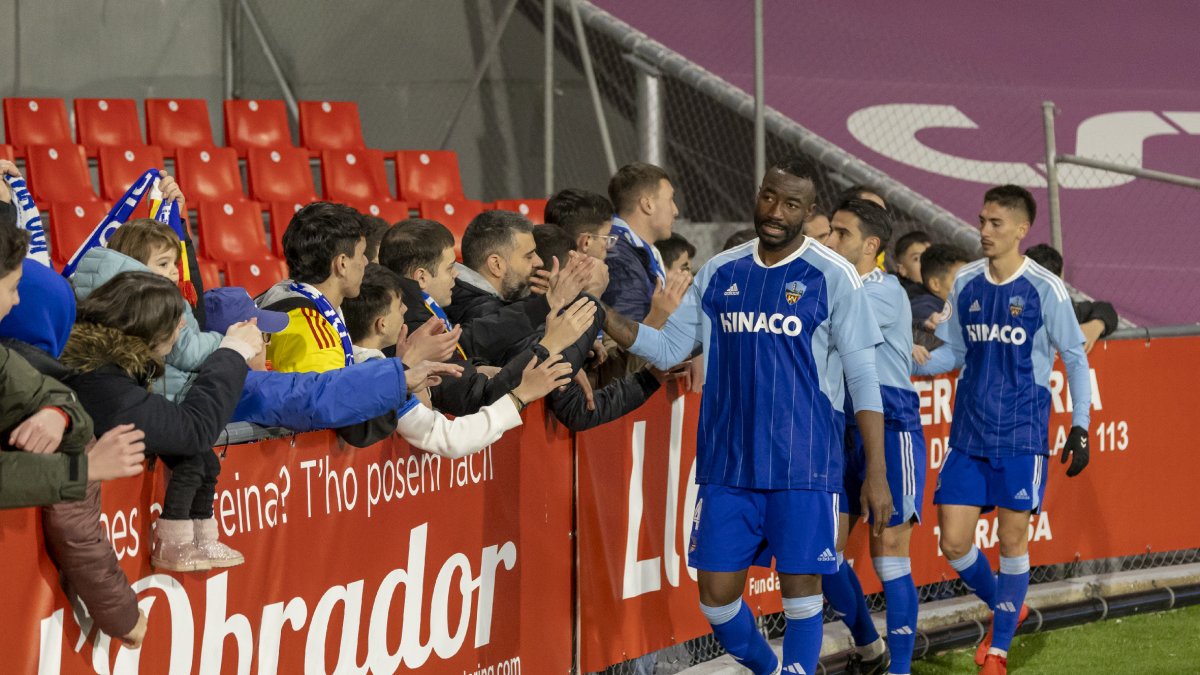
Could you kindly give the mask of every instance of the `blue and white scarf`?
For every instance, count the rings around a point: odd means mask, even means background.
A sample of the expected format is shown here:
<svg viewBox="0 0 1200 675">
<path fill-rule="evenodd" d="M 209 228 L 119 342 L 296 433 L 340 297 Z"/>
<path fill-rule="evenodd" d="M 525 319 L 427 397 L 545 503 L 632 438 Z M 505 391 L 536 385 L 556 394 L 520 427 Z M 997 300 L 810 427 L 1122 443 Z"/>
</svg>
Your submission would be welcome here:
<svg viewBox="0 0 1200 675">
<path fill-rule="evenodd" d="M 428 293 L 422 291 L 423 300 L 426 306 L 432 314 L 442 321 L 445 326 L 447 331 L 452 331 L 454 327 L 444 310 L 440 306 Z M 456 351 L 465 361 L 467 357 L 461 345 L 456 344 Z"/>
<path fill-rule="evenodd" d="M 128 220 L 148 189 L 154 185 L 159 176 L 159 170 L 155 167 L 146 171 L 125 193 L 70 259 L 63 271 L 63 276 L 69 278 L 74 272 L 83 255 L 92 248 L 105 246 L 115 231 Z M 185 239 L 178 202 L 172 202 L 157 209 L 153 216 L 156 221 L 170 225 L 182 243 Z"/>
<path fill-rule="evenodd" d="M 340 314 L 323 294 L 309 286 L 293 282 L 288 286 L 289 290 L 297 293 L 313 302 L 321 314 L 334 329 L 340 339 L 345 358 L 345 367 L 354 365 L 353 346 L 345 322 Z"/>
<path fill-rule="evenodd" d="M 658 254 L 652 244 L 645 241 L 633 232 L 622 219 L 614 217 L 610 233 L 621 237 L 632 246 L 644 250 L 648 255 L 652 272 L 665 287 L 666 281 L 665 271 L 659 261 Z"/>
<path fill-rule="evenodd" d="M 26 182 L 23 178 L 5 175 L 5 178 L 12 194 L 13 204 L 17 212 L 17 228 L 30 233 L 29 247 L 27 256 L 49 267 L 51 266 L 45 234 L 41 221 L 39 212 L 27 188 Z"/>
</svg>

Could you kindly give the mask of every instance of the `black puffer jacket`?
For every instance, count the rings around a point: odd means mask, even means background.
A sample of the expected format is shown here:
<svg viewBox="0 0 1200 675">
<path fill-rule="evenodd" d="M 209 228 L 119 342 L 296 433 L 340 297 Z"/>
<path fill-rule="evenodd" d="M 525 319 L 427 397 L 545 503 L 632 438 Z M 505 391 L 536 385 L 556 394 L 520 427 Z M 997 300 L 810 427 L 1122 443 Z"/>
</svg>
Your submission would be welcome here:
<svg viewBox="0 0 1200 675">
<path fill-rule="evenodd" d="M 76 325 L 61 357 L 62 363 L 74 372 L 65 381 L 75 391 L 93 419 L 97 437 L 117 425 L 131 423 L 145 433 L 146 454 L 186 456 L 210 450 L 236 409 L 248 368 L 245 360 L 236 350 L 219 348 L 205 360 L 182 401 L 174 403 L 148 390 L 147 386 L 161 367 L 161 362 L 143 341 L 99 325 L 82 322 Z"/>
</svg>

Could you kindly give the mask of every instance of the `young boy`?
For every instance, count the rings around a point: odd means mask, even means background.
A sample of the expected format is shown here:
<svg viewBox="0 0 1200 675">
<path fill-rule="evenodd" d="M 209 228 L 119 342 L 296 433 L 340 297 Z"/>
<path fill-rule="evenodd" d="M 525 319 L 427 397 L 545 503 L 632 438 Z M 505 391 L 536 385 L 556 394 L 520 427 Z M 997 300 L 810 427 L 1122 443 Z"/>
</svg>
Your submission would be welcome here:
<svg viewBox="0 0 1200 675">
<path fill-rule="evenodd" d="M 911 300 L 922 291 L 922 273 L 921 256 L 932 243 L 930 237 L 923 231 L 915 230 L 904 235 L 897 240 L 894 249 L 896 273 L 903 287 Z"/>
<path fill-rule="evenodd" d="M 959 247 L 945 244 L 935 244 L 927 247 L 920 257 L 921 283 L 919 293 L 911 297 L 912 315 L 912 323 L 915 343 L 929 349 L 937 348 L 942 343 L 933 334 L 938 324 L 946 319 L 947 301 L 955 276 L 960 268 L 969 261 L 969 255 Z"/>
<path fill-rule="evenodd" d="M 673 232 L 670 237 L 655 244 L 662 256 L 668 274 L 675 272 L 692 272 L 692 263 L 696 254 L 696 247 L 680 234 Z"/>
</svg>

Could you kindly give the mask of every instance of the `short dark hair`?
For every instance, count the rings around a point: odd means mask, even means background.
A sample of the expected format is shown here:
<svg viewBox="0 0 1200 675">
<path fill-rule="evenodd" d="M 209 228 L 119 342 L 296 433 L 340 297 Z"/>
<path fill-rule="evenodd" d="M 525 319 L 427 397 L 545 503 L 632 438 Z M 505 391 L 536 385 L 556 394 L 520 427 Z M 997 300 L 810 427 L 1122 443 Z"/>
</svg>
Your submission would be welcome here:
<svg viewBox="0 0 1200 675">
<path fill-rule="evenodd" d="M 670 177 L 664 169 L 655 165 L 642 162 L 635 162 L 621 167 L 611 178 L 608 187 L 608 191 L 611 202 L 616 208 L 617 213 L 628 213 L 636 207 L 638 199 L 647 191 L 657 191 L 662 180 L 670 181 Z"/>
<path fill-rule="evenodd" d="M 558 258 L 560 268 L 566 264 L 570 252 L 575 249 L 575 239 L 559 226 L 551 224 L 544 224 L 533 229 L 533 234 L 536 246 L 537 253 L 545 266 L 550 267 L 553 259 Z"/>
<path fill-rule="evenodd" d="M 840 203 L 849 199 L 863 199 L 862 194 L 867 193 L 877 195 L 882 199 L 880 192 L 874 188 L 863 184 L 855 184 L 843 189 L 839 194 L 836 203 Z"/>
<path fill-rule="evenodd" d="M 1060 252 L 1050 245 L 1046 244 L 1038 244 L 1026 250 L 1025 255 L 1044 268 L 1061 277 L 1063 272 L 1063 258 Z"/>
<path fill-rule="evenodd" d="M 436 221 L 417 218 L 410 218 L 394 225 L 384 234 L 380 244 L 379 263 L 402 277 L 411 277 L 418 269 L 423 268 L 436 276 L 441 257 L 446 249 L 454 247 L 454 237 L 448 228 Z"/>
<path fill-rule="evenodd" d="M 347 328 L 352 341 L 357 342 L 369 335 L 371 326 L 377 318 L 386 314 L 396 297 L 404 297 L 400 277 L 391 270 L 379 264 L 371 263 L 366 266 L 360 292 L 357 297 L 344 299 L 341 309 L 344 315 Z"/>
<path fill-rule="evenodd" d="M 668 268 L 682 255 L 686 253 L 690 258 L 694 258 L 696 254 L 696 247 L 680 234 L 673 233 L 669 238 L 656 242 L 655 245 L 659 251 L 663 259 L 664 266 Z"/>
<path fill-rule="evenodd" d="M 922 280 L 927 280 L 932 277 L 942 276 L 956 264 L 970 262 L 971 257 L 965 250 L 957 246 L 949 244 L 933 244 L 923 252 L 920 259 Z"/>
<path fill-rule="evenodd" d="M 567 188 L 551 196 L 546 205 L 544 213 L 544 224 L 557 225 L 568 235 L 574 239 L 583 234 L 596 234 L 604 222 L 611 219 L 614 213 L 614 207 L 609 199 L 597 193 L 575 188 Z"/>
<path fill-rule="evenodd" d="M 362 215 L 349 206 L 328 202 L 314 202 L 302 208 L 294 214 L 283 235 L 282 242 L 290 277 L 300 283 L 321 283 L 330 277 L 332 261 L 339 255 L 353 256 L 357 243 L 366 236 L 367 230 Z"/>
<path fill-rule="evenodd" d="M 1028 190 L 1020 186 L 1008 184 L 994 187 L 985 192 L 984 203 L 994 203 L 1011 210 L 1021 210 L 1027 215 L 1030 225 L 1034 222 L 1036 215 L 1036 201 Z"/>
<path fill-rule="evenodd" d="M 891 238 L 893 225 L 891 216 L 887 210 L 876 203 L 865 199 L 853 198 L 841 201 L 834 212 L 845 211 L 858 217 L 860 229 L 865 237 L 877 237 L 880 241 L 878 251 L 884 251 Z"/>
<path fill-rule="evenodd" d="M 382 238 L 392 226 L 386 220 L 380 217 L 368 214 L 360 214 L 365 228 L 366 247 L 365 254 L 368 260 L 378 260 L 378 256 Z"/>
<path fill-rule="evenodd" d="M 755 239 L 757 236 L 756 231 L 752 228 L 746 228 L 735 232 L 727 238 L 722 247 L 722 251 L 726 251 L 740 245 Z"/>
<path fill-rule="evenodd" d="M 896 257 L 902 256 L 908 249 L 917 244 L 931 244 L 932 241 L 928 234 L 923 231 L 918 230 L 914 230 L 898 238 L 894 247 L 894 253 Z"/>
<path fill-rule="evenodd" d="M 28 232 L 11 225 L 0 225 L 0 276 L 7 276 L 15 270 L 21 267 L 27 253 L 30 236 Z"/>
<path fill-rule="evenodd" d="M 816 170 L 812 162 L 803 156 L 799 155 L 792 155 L 783 158 L 777 161 L 770 166 L 768 170 L 775 169 L 794 177 L 806 179 L 815 183 Z"/>
<path fill-rule="evenodd" d="M 520 232 L 531 233 L 535 227 L 528 219 L 513 211 L 490 210 L 481 213 L 473 218 L 464 232 L 461 245 L 463 264 L 469 268 L 477 271 L 482 267 L 489 256 L 514 245 L 515 235 Z"/>
</svg>

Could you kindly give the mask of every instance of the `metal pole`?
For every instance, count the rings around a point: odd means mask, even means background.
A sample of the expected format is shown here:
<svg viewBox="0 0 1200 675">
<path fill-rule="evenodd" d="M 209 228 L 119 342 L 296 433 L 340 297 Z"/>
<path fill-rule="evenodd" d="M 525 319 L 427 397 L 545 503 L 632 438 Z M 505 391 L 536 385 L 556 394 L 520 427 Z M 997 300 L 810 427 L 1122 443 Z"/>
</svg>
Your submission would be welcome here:
<svg viewBox="0 0 1200 675">
<path fill-rule="evenodd" d="M 293 120 L 298 120 L 298 104 L 290 86 L 285 77 L 268 43 L 256 17 L 246 0 L 238 0 L 246 18 L 255 34 L 266 59 L 279 85 Z"/>
<path fill-rule="evenodd" d="M 663 129 L 664 123 L 661 72 L 643 59 L 631 54 L 626 54 L 623 58 L 634 65 L 637 70 L 637 131 L 639 143 L 639 158 L 648 163 L 660 166 L 665 165 L 665 145 Z"/>
<path fill-rule="evenodd" d="M 509 21 L 519 0 L 510 0 L 503 13 L 488 44 L 483 57 L 475 72 L 471 86 L 464 94 L 444 130 L 439 147 L 445 149 L 461 116 L 467 104 L 477 90 L 498 52 L 499 46 Z"/>
<path fill-rule="evenodd" d="M 554 193 L 554 157 L 555 153 L 554 140 L 554 36 L 555 28 L 554 23 L 555 11 L 553 0 L 543 0 L 544 6 L 544 143 L 544 193 L 547 197 Z"/>
<path fill-rule="evenodd" d="M 1091 158 L 1071 155 L 1059 155 L 1056 160 L 1060 164 L 1070 164 L 1158 181 L 1196 189 L 1200 189 L 1200 179 L 1175 174 L 1099 160 Z"/>
<path fill-rule="evenodd" d="M 223 16 L 222 27 L 223 73 L 223 83 L 224 99 L 229 100 L 234 98 L 233 72 L 234 68 L 233 27 L 233 18 L 237 11 L 231 0 L 221 3 Z"/>
<path fill-rule="evenodd" d="M 766 166 L 765 131 L 765 100 L 763 32 L 763 0 L 754 0 L 754 56 L 755 78 L 754 133 L 754 144 L 755 172 L 756 180 L 760 181 L 765 176 Z"/>
<path fill-rule="evenodd" d="M 1063 254 L 1063 244 L 1060 208 L 1055 126 L 1054 117 L 1056 110 L 1054 103 L 1049 100 L 1042 103 L 1045 133 L 1046 165 L 1050 224 L 1052 245 Z"/>
<path fill-rule="evenodd" d="M 571 13 L 574 30 L 579 48 L 596 118 L 610 176 L 616 173 L 617 166 L 611 140 L 593 67 L 590 52 L 587 43 L 585 30 L 578 10 L 579 0 L 571 0 Z"/>
</svg>

